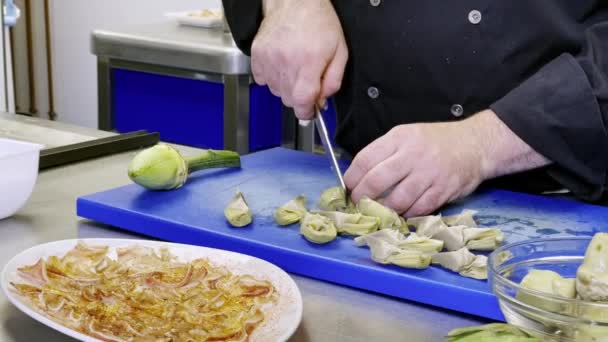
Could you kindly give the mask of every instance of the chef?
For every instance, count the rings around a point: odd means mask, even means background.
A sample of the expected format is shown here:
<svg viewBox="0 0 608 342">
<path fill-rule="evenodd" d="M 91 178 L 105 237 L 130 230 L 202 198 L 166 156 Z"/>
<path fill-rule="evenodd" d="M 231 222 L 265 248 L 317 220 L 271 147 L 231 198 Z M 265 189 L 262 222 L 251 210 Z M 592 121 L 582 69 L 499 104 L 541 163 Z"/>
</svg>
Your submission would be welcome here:
<svg viewBox="0 0 608 342">
<path fill-rule="evenodd" d="M 427 214 L 450 202 L 468 195 L 481 185 L 503 186 L 515 190 L 541 193 L 565 188 L 582 200 L 599 201 L 606 195 L 608 157 L 608 2 L 587 0 L 475 1 L 315 0 L 223 0 L 227 20 L 238 47 L 251 57 L 252 74 L 257 84 L 265 85 L 302 119 L 312 119 L 315 104 L 323 105 L 330 96 L 334 97 L 338 114 L 337 143 L 355 158 L 344 176 L 355 202 L 365 195 L 377 199 L 407 216 Z"/>
</svg>

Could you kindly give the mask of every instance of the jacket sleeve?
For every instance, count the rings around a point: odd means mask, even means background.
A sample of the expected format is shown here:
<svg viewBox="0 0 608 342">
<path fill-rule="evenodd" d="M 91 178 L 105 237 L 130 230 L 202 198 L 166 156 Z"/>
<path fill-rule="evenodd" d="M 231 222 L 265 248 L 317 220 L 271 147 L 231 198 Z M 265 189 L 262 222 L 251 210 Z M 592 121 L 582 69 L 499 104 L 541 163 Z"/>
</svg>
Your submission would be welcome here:
<svg viewBox="0 0 608 342">
<path fill-rule="evenodd" d="M 225 16 L 236 44 L 242 52 L 250 57 L 251 51 L 251 45 L 260 25 L 263 16 L 262 11 L 262 0 L 222 0 Z"/>
<path fill-rule="evenodd" d="M 547 171 L 551 177 L 568 189 L 579 198 L 589 201 L 599 201 L 606 193 L 608 158 L 608 21 L 597 21 L 586 29 L 579 53 L 564 53 L 547 63 L 528 79 L 490 106 L 490 107 L 509 128 L 539 153 L 554 161 Z"/>
</svg>

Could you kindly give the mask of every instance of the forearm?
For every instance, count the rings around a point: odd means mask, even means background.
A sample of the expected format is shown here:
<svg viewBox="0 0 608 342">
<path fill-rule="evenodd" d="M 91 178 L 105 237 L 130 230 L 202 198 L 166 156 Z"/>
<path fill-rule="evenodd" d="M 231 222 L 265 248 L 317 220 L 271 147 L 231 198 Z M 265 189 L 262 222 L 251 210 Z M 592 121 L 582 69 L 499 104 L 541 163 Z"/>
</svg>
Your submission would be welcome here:
<svg viewBox="0 0 608 342">
<path fill-rule="evenodd" d="M 520 138 L 503 123 L 492 110 L 485 110 L 461 122 L 477 143 L 477 148 L 479 152 L 479 157 L 481 161 L 482 177 L 486 180 L 505 175 L 529 170 L 548 165 L 551 161 L 531 148 L 527 143 Z"/>
</svg>

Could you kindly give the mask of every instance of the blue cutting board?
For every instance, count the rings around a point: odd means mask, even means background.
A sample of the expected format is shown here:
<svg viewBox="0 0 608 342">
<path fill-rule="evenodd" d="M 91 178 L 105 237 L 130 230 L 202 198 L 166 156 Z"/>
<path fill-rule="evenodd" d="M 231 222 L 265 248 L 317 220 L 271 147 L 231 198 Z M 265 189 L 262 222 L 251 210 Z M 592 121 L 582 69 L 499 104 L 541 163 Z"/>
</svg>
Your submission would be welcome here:
<svg viewBox="0 0 608 342">
<path fill-rule="evenodd" d="M 242 169 L 223 169 L 202 171 L 194 174 L 183 188 L 167 192 L 150 192 L 134 184 L 78 198 L 77 215 L 126 230 L 169 241 L 226 249 L 259 257 L 275 264 L 289 272 L 492 319 L 503 320 L 503 316 L 487 282 L 462 277 L 449 271 L 433 266 L 425 270 L 410 270 L 371 262 L 369 249 L 354 246 L 352 239 L 342 237 L 326 245 L 316 245 L 308 242 L 299 235 L 299 226 L 279 227 L 274 223 L 273 212 L 275 208 L 301 194 L 308 196 L 308 205 L 316 207 L 316 201 L 323 190 L 335 184 L 335 180 L 326 157 L 280 148 L 275 148 L 242 157 Z M 465 208 L 479 210 L 477 218 L 481 225 L 498 226 L 504 231 L 507 243 L 550 235 L 591 235 L 598 231 L 608 231 L 608 208 L 583 204 L 578 202 L 494 190 L 479 193 L 445 210 L 444 214 L 455 213 Z M 247 228 L 231 228 L 223 216 L 223 210 L 237 189 L 243 192 L 254 214 L 254 222 Z"/>
</svg>

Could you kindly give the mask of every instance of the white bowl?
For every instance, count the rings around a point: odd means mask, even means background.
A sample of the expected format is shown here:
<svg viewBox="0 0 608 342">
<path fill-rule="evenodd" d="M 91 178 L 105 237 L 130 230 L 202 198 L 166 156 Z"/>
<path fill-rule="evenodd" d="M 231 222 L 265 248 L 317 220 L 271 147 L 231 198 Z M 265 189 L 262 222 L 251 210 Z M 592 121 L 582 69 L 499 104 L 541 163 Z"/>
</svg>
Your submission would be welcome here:
<svg viewBox="0 0 608 342">
<path fill-rule="evenodd" d="M 11 216 L 23 207 L 29 198 L 35 185 L 38 176 L 39 160 L 40 150 L 44 147 L 42 145 L 9 139 L 0 138 L 0 220 Z"/>
</svg>

